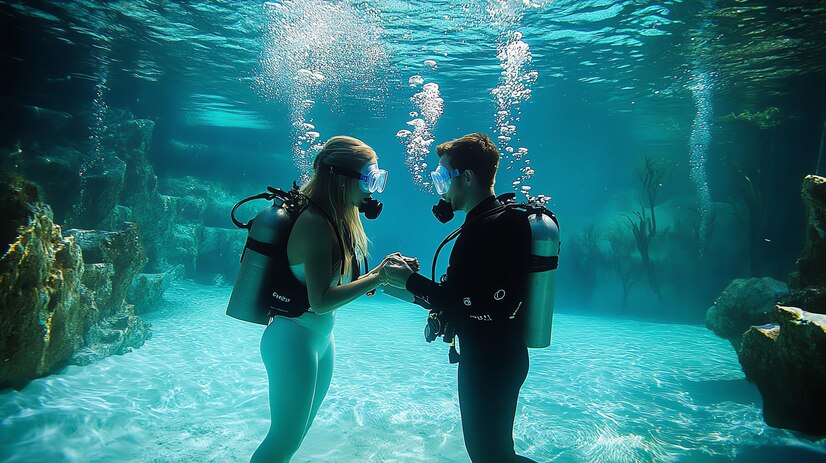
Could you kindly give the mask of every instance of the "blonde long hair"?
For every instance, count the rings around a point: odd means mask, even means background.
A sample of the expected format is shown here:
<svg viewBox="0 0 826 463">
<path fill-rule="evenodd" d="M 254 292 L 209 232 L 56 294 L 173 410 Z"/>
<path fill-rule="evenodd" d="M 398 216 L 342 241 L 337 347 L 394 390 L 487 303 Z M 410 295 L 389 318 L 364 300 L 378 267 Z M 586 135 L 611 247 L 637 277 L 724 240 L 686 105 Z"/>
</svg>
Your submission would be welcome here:
<svg viewBox="0 0 826 463">
<path fill-rule="evenodd" d="M 313 164 L 314 173 L 308 182 L 299 190 L 326 211 L 335 221 L 345 248 L 345 254 L 342 258 L 342 267 L 347 274 L 352 267 L 353 259 L 358 261 L 367 256 L 368 240 L 363 228 L 357 207 L 347 203 L 347 192 L 358 185 L 359 180 L 333 173 L 326 169 L 318 169 L 321 164 L 336 166 L 359 172 L 365 164 L 376 161 L 377 157 L 375 151 L 362 141 L 348 136 L 336 136 L 327 141 L 316 157 Z M 325 209 L 328 203 L 333 210 Z"/>
</svg>

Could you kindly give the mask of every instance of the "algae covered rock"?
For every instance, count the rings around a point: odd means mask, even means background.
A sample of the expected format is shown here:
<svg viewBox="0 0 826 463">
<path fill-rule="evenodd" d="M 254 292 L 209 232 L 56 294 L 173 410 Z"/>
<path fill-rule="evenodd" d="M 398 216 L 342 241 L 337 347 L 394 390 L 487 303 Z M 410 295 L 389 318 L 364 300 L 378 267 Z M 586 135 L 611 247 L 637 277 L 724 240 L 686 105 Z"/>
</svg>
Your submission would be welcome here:
<svg viewBox="0 0 826 463">
<path fill-rule="evenodd" d="M 137 224 L 129 224 L 125 230 L 113 232 L 94 230 L 69 230 L 66 235 L 73 236 L 82 249 L 87 277 L 83 280 L 85 285 L 93 295 L 95 320 L 86 334 L 83 348 L 78 350 L 72 358 L 72 364 L 85 365 L 111 355 L 129 353 L 133 348 L 142 346 L 151 335 L 150 326 L 137 317 L 135 307 L 125 301 L 131 286 L 136 277 L 147 261 Z"/>
<path fill-rule="evenodd" d="M 109 300 L 104 302 L 98 309 L 103 310 L 105 314 L 113 313 L 119 310 L 134 279 L 147 262 L 138 227 L 136 224 L 130 224 L 125 230 L 113 232 L 94 230 L 80 230 L 74 229 L 67 231 L 67 236 L 73 236 L 83 251 L 83 257 L 86 264 L 108 263 L 112 265 L 111 294 Z"/>
<path fill-rule="evenodd" d="M 706 326 L 717 335 L 730 341 L 737 351 L 739 350 L 742 336 L 751 326 L 769 324 L 772 319 L 772 312 L 775 306 L 789 296 L 788 286 L 784 282 L 768 278 L 734 279 L 717 300 L 714 306 L 710 307 L 706 314 Z"/>
<path fill-rule="evenodd" d="M 137 227 L 131 226 L 120 232 L 72 230 L 64 236 L 60 227 L 54 224 L 49 206 L 41 203 L 35 186 L 21 179 L 0 180 L 0 211 L 7 219 L 0 228 L 4 249 L 0 265 L 0 388 L 21 387 L 32 379 L 53 373 L 69 363 L 85 364 L 109 355 L 124 353 L 143 344 L 150 334 L 148 325 L 136 316 L 132 305 L 123 301 L 133 280 L 146 261 Z"/>
<path fill-rule="evenodd" d="M 747 379 L 758 387 L 763 398 L 765 422 L 772 426 L 796 430 L 817 435 L 826 435 L 826 396 L 823 389 L 826 384 L 826 315 L 809 313 L 798 308 L 777 306 L 773 312 L 776 323 L 752 328 L 744 335 L 739 358 Z"/>
<path fill-rule="evenodd" d="M 48 374 L 68 364 L 74 352 L 84 344 L 84 337 L 92 321 L 88 308 L 92 303 L 83 291 L 82 280 L 84 270 L 81 250 L 71 237 L 64 238 L 59 227 L 53 223 L 50 207 L 40 203 L 34 186 L 20 179 L 0 180 L 0 211 L 6 219 L 1 226 L 4 252 L 0 260 L 0 363 L 0 387 L 20 387 L 31 379 Z"/>
</svg>

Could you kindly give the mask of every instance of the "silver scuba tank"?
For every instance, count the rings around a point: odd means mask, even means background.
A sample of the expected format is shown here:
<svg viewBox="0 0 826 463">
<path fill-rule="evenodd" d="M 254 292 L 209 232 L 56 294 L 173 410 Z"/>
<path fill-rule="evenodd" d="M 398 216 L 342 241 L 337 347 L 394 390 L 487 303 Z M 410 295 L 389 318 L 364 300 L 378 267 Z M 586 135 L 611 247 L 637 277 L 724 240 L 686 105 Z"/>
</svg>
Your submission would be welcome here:
<svg viewBox="0 0 826 463">
<path fill-rule="evenodd" d="M 528 287 L 523 316 L 524 324 L 523 336 L 526 346 L 532 348 L 542 348 L 550 346 L 556 284 L 556 272 L 560 247 L 560 239 L 559 228 L 553 219 L 546 214 L 540 213 L 535 213 L 528 216 L 531 230 L 533 268 L 528 276 Z"/>
</svg>

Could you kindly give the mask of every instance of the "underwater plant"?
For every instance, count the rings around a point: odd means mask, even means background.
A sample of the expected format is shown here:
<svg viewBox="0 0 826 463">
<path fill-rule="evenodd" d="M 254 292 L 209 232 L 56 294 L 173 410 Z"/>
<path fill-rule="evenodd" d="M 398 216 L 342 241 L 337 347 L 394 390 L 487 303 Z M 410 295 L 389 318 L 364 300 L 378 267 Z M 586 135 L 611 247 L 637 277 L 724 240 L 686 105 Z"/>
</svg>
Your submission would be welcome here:
<svg viewBox="0 0 826 463">
<path fill-rule="evenodd" d="M 636 170 L 642 185 L 649 213 L 646 212 L 646 206 L 641 199 L 641 206 L 639 211 L 633 211 L 635 219 L 626 214 L 622 214 L 628 221 L 635 239 L 636 245 L 641 257 L 641 263 L 650 285 L 658 297 L 662 302 L 663 298 L 650 255 L 650 243 L 657 233 L 657 227 L 655 209 L 656 202 L 659 189 L 663 186 L 662 182 L 668 170 L 665 161 L 656 161 L 649 157 L 645 157 L 643 168 Z"/>
<path fill-rule="evenodd" d="M 606 263 L 610 271 L 615 273 L 621 284 L 623 292 L 621 307 L 621 313 L 625 313 L 627 309 L 628 298 L 630 291 L 637 280 L 640 273 L 637 265 L 635 259 L 632 259 L 634 244 L 628 237 L 627 232 L 623 229 L 618 227 L 606 230 L 605 237 L 609 244 L 609 248 L 606 258 Z"/>
<path fill-rule="evenodd" d="M 774 127 L 780 124 L 781 122 L 780 110 L 776 107 L 769 107 L 761 111 L 750 112 L 746 110 L 738 114 L 732 113 L 722 118 L 723 121 L 736 121 L 745 122 L 753 125 L 762 130 Z"/>
<path fill-rule="evenodd" d="M 602 261 L 599 247 L 600 233 L 594 224 L 590 224 L 580 231 L 576 233 L 572 239 L 573 244 L 567 252 L 567 258 L 573 274 L 577 275 L 577 280 L 580 284 L 583 291 L 585 300 L 590 300 L 596 288 L 597 278 L 597 272 Z"/>
</svg>

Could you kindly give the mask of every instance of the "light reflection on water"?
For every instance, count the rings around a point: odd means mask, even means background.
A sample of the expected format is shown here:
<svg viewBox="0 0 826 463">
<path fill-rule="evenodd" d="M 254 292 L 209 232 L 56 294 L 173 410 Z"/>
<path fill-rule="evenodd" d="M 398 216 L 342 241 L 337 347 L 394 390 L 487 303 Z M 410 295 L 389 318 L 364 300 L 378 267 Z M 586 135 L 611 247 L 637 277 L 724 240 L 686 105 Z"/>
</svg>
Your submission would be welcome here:
<svg viewBox="0 0 826 463">
<path fill-rule="evenodd" d="M 164 307 L 149 317 L 155 336 L 134 353 L 109 358 L 88 367 L 69 367 L 61 374 L 34 381 L 22 391 L 0 394 L 3 433 L 0 437 L 0 461 L 57 461 L 246 462 L 268 428 L 266 375 L 257 351 L 261 328 L 232 320 L 222 314 L 230 290 L 179 282 L 167 293 Z M 743 378 L 737 358 L 728 343 L 701 327 L 659 324 L 576 315 L 557 314 L 552 348 L 531 351 L 531 370 L 522 392 L 515 427 L 516 450 L 537 460 L 577 463 L 756 461 L 737 457 L 764 446 L 789 454 L 807 447 L 810 459 L 818 447 L 785 431 L 769 428 L 762 422 L 759 395 Z M 455 366 L 447 364 L 447 345 L 424 343 L 421 335 L 424 311 L 381 296 L 355 303 L 339 312 L 336 331 L 337 364 L 331 389 L 308 436 L 293 462 L 466 462 L 456 392 Z"/>
</svg>

